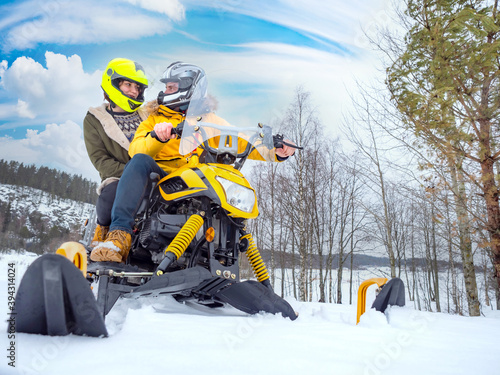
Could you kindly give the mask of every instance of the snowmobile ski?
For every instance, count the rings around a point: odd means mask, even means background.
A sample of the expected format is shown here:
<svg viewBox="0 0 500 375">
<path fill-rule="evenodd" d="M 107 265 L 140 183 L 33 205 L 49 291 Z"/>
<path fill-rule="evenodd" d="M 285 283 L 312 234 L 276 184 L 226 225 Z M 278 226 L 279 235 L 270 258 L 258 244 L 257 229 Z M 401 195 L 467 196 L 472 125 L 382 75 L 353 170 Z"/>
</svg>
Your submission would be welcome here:
<svg viewBox="0 0 500 375">
<path fill-rule="evenodd" d="M 395 277 L 390 280 L 385 284 L 381 286 L 381 290 L 374 301 L 371 307 L 381 312 L 385 312 L 388 306 L 405 306 L 405 296 L 404 285 L 403 281 L 399 278 Z"/>
<path fill-rule="evenodd" d="M 288 317 L 292 320 L 296 319 L 297 315 L 291 306 L 283 299 L 259 282 L 254 281 L 234 282 L 221 278 L 213 278 L 209 271 L 198 266 L 152 278 L 143 285 L 133 287 L 109 282 L 109 276 L 114 270 L 104 268 L 99 270 L 100 278 L 97 302 L 98 307 L 104 318 L 119 298 L 137 298 L 145 296 L 156 296 L 168 294 L 173 295 L 177 301 L 184 301 L 184 295 L 187 301 L 195 296 L 200 304 L 213 307 L 219 307 L 226 303 L 246 313 L 255 314 L 263 311 L 274 314 L 281 313 L 283 317 Z M 129 267 L 123 274 L 124 278 L 131 274 Z M 119 270 L 125 270 L 123 266 L 119 266 Z M 92 273 L 98 271 L 90 267 Z"/>
<path fill-rule="evenodd" d="M 298 316 L 289 303 L 259 282 L 251 280 L 246 281 L 232 284 L 215 294 L 215 297 L 221 301 L 227 303 L 240 310 L 251 314 L 255 314 L 261 312 L 268 312 L 274 314 L 281 313 L 284 318 L 289 317 L 293 322 Z"/>
<path fill-rule="evenodd" d="M 37 259 L 30 265 L 21 281 L 15 300 L 15 309 L 12 314 L 16 322 L 16 332 L 30 333 L 54 336 L 62 336 L 70 334 L 83 335 L 94 337 L 108 336 L 104 321 L 99 311 L 89 283 L 83 276 L 81 272 L 73 263 L 63 256 L 55 254 L 45 254 Z"/>
</svg>

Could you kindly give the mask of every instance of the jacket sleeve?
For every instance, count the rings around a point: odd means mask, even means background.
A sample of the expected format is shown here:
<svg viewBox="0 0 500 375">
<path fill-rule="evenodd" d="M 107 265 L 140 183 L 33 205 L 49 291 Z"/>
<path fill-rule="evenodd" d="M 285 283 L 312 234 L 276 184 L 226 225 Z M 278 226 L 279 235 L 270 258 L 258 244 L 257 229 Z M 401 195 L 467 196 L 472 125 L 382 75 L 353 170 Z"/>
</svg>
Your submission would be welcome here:
<svg viewBox="0 0 500 375">
<path fill-rule="evenodd" d="M 89 112 L 84 119 L 83 126 L 84 140 L 89 157 L 92 163 L 99 173 L 101 178 L 103 179 L 110 177 L 119 177 L 122 175 L 125 165 L 125 163 L 119 161 L 111 155 L 106 148 L 101 135 L 96 127 L 99 121 L 92 115 Z"/>
<path fill-rule="evenodd" d="M 130 145 L 129 150 L 130 158 L 137 154 L 146 154 L 154 158 L 154 156 L 160 152 L 165 145 L 165 144 L 155 139 L 150 136 L 150 132 L 153 130 L 156 123 L 155 119 L 153 115 L 151 115 L 144 121 L 140 124 L 136 132 L 133 140 Z"/>
</svg>

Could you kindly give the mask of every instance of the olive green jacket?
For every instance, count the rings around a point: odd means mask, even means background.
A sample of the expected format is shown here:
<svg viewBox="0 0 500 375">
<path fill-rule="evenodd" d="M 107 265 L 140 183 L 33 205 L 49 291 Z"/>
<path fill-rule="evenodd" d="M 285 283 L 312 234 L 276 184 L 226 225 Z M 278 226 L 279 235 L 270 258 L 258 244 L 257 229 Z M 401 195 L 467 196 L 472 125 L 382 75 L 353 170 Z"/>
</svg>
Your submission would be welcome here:
<svg viewBox="0 0 500 375">
<path fill-rule="evenodd" d="M 107 103 L 95 108 L 90 107 L 83 123 L 84 140 L 90 160 L 99 173 L 102 181 L 97 190 L 99 195 L 103 187 L 120 178 L 126 164 L 130 159 L 128 152 L 130 143 L 116 123 L 112 116 L 106 110 Z M 147 111 L 141 107 L 139 110 L 139 115 L 143 121 L 147 118 Z"/>
</svg>

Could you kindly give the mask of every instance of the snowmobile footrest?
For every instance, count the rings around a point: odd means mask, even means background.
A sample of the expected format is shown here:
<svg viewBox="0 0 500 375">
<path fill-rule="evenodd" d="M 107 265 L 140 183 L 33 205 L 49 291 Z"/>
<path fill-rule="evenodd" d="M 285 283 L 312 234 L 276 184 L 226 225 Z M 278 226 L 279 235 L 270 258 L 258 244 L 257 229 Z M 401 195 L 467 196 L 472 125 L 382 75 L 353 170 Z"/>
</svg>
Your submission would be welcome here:
<svg viewBox="0 0 500 375">
<path fill-rule="evenodd" d="M 94 337 L 107 336 L 107 331 L 88 282 L 77 267 L 63 256 L 54 254 L 46 254 L 35 260 L 27 270 L 20 284 L 15 301 L 15 309 L 11 317 L 16 321 L 16 331 L 20 332 L 56 336 L 67 335 L 71 333 L 78 335 L 85 335 Z"/>
</svg>

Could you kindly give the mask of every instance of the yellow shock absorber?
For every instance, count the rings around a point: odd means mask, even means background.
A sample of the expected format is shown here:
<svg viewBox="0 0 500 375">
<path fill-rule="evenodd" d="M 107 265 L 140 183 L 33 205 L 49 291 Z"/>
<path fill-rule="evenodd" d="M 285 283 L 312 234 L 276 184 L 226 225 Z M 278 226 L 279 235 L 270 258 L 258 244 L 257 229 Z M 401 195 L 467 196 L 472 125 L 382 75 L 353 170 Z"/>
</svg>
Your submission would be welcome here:
<svg viewBox="0 0 500 375">
<path fill-rule="evenodd" d="M 179 259 L 192 241 L 196 234 L 203 224 L 203 219 L 199 214 L 194 214 L 188 219 L 176 236 L 173 240 L 165 250 L 165 254 L 170 252 L 174 253 L 177 259 Z"/>
<path fill-rule="evenodd" d="M 240 242 L 243 239 L 247 239 L 249 243 L 248 249 L 246 253 L 255 275 L 258 281 L 262 282 L 269 279 L 269 274 L 258 249 L 257 248 L 250 232 L 240 238 Z"/>
</svg>

